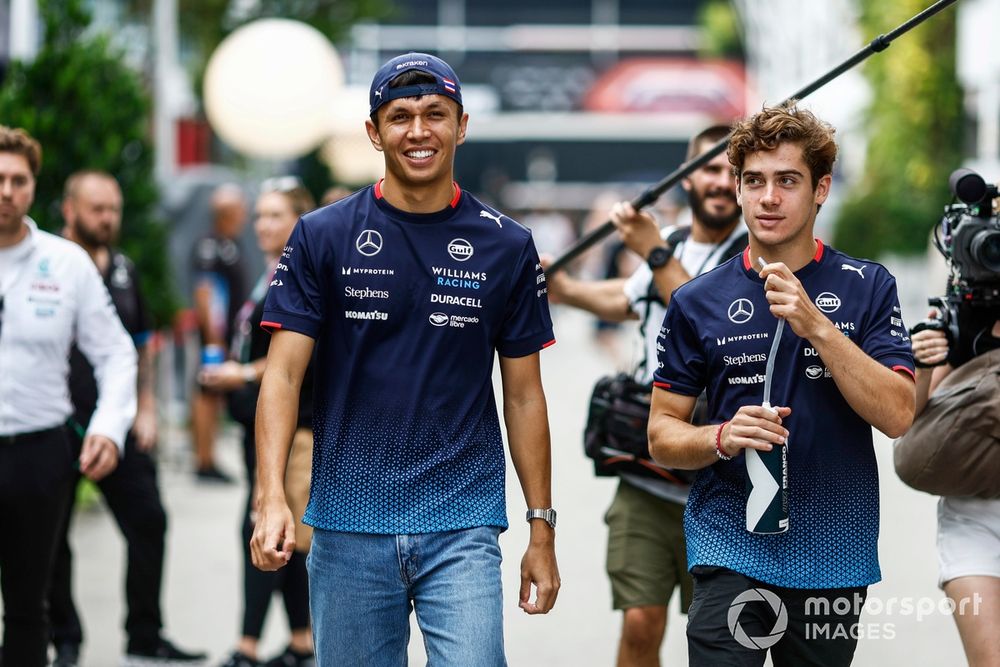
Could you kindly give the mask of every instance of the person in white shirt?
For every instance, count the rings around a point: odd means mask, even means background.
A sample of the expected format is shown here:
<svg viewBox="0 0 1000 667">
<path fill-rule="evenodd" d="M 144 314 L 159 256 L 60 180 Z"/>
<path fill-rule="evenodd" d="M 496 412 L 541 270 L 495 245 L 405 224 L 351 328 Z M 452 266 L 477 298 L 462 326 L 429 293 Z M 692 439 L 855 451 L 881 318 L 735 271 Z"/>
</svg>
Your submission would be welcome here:
<svg viewBox="0 0 1000 667">
<path fill-rule="evenodd" d="M 102 279 L 86 252 L 74 243 L 38 229 L 27 213 L 33 202 L 36 179 L 41 163 L 41 145 L 23 130 L 0 126 L 0 535 L 0 587 L 4 602 L 2 664 L 12 667 L 45 667 L 49 637 L 46 600 L 60 519 L 74 480 L 74 467 L 90 479 L 99 480 L 114 470 L 136 411 L 136 350 L 113 308 Z M 73 411 L 68 391 L 69 349 L 74 340 L 94 367 L 100 395 L 78 459 L 74 460 L 65 423 Z"/>
</svg>

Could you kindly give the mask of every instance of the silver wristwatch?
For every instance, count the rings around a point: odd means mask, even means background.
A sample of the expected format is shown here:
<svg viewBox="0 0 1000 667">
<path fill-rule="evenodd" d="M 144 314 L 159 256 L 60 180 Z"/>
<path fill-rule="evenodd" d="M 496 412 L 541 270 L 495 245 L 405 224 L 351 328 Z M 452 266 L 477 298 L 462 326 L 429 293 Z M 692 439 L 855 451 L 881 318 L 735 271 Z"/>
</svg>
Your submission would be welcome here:
<svg viewBox="0 0 1000 667">
<path fill-rule="evenodd" d="M 529 522 L 534 519 L 543 519 L 550 527 L 554 529 L 556 525 L 557 513 L 555 509 L 549 508 L 547 509 L 528 509 L 526 513 L 526 520 Z"/>
</svg>

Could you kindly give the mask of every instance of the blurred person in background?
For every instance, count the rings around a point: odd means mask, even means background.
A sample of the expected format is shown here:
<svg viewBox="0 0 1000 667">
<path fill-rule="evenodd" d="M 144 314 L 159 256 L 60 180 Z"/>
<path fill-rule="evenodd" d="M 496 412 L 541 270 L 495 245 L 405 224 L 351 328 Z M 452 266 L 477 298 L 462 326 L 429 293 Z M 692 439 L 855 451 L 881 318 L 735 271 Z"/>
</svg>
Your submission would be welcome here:
<svg viewBox="0 0 1000 667">
<path fill-rule="evenodd" d="M 556 254 L 566 249 L 576 241 L 577 233 L 572 220 L 562 212 L 547 206 L 542 206 L 525 213 L 521 219 L 523 225 L 531 230 L 535 245 L 540 254 Z"/>
<path fill-rule="evenodd" d="M 247 282 L 245 262 L 239 239 L 245 225 L 247 215 L 244 193 L 240 187 L 230 183 L 216 187 L 211 198 L 213 230 L 197 242 L 193 251 L 193 268 L 195 279 L 193 303 L 201 343 L 203 364 L 220 363 L 231 342 L 233 333 L 229 325 L 234 321 L 237 312 L 247 297 Z M 230 483 L 232 479 L 217 467 L 214 449 L 222 403 L 220 395 L 195 383 L 191 407 L 191 426 L 196 464 L 196 477 L 201 481 Z"/>
<path fill-rule="evenodd" d="M 314 664 L 310 621 L 306 558 L 310 545 L 312 529 L 301 522 L 308 501 L 313 443 L 311 364 L 306 372 L 305 387 L 300 395 L 296 425 L 285 480 L 285 492 L 295 519 L 296 548 L 285 568 L 269 573 L 253 567 L 250 556 L 250 542 L 257 514 L 255 430 L 254 419 L 262 375 L 271 338 L 260 326 L 265 296 L 270 286 L 280 281 L 281 267 L 287 256 L 286 243 L 299 217 L 315 207 L 313 199 L 297 177 L 285 176 L 264 181 L 256 205 L 255 229 L 259 246 L 266 259 L 265 268 L 233 322 L 233 341 L 229 360 L 220 365 L 206 367 L 199 378 L 204 387 L 219 392 L 227 392 L 231 416 L 244 428 L 244 453 L 249 488 L 242 525 L 244 604 L 241 636 L 234 651 L 221 667 L 306 667 Z M 291 634 L 290 643 L 281 654 L 265 662 L 259 660 L 258 645 L 269 605 L 274 593 L 282 593 Z"/>
<path fill-rule="evenodd" d="M 575 280 L 561 271 L 548 276 L 550 300 L 587 310 L 608 321 L 639 320 L 645 355 L 635 379 L 652 386 L 661 323 L 674 289 L 742 251 L 747 246 L 747 233 L 740 221 L 741 210 L 736 200 L 735 181 L 725 154 L 720 154 L 683 180 L 692 214 L 692 226 L 659 228 L 651 214 L 636 211 L 627 200 L 614 204 L 610 215 L 625 246 L 645 260 L 630 277 L 595 281 Z M 690 485 L 663 478 L 622 471 L 617 491 L 605 518 L 609 531 L 607 549 L 607 572 L 611 582 L 613 607 L 624 612 L 617 661 L 618 667 L 652 667 L 660 664 L 659 652 L 666 629 L 668 604 L 676 587 L 680 589 L 682 612 L 686 612 L 691 602 L 692 581 L 687 569 L 683 514 Z M 696 157 L 728 134 L 729 126 L 718 125 L 705 129 L 689 141 L 687 160 Z"/>
<path fill-rule="evenodd" d="M 939 585 L 955 604 L 953 614 L 970 667 L 997 667 L 1000 663 L 1000 499 L 946 496 L 940 498 L 938 506 L 938 537 Z M 925 329 L 912 334 L 911 340 L 916 367 L 916 415 L 920 417 L 934 391 L 951 372 L 972 358 L 972 351 L 952 350 L 944 330 Z M 1000 321 L 985 322 L 982 332 L 975 337 L 979 353 L 1000 348 Z M 980 600 L 972 609 L 967 609 L 963 601 Z M 937 310 L 932 310 L 928 317 L 938 318 Z"/>
<path fill-rule="evenodd" d="M 97 483 L 128 545 L 126 584 L 127 618 L 124 626 L 129 636 L 125 664 L 199 664 L 207 656 L 203 653 L 190 653 L 179 649 L 161 636 L 162 618 L 160 604 L 167 518 L 159 493 L 154 449 L 157 439 L 157 421 L 154 382 L 152 323 L 139 287 L 138 272 L 132 261 L 113 246 L 120 231 L 123 201 L 121 190 L 115 178 L 106 172 L 86 170 L 73 173 L 65 183 L 61 210 L 64 222 L 63 236 L 81 246 L 94 262 L 111 297 L 114 309 L 138 351 L 138 407 L 135 422 L 125 439 L 124 454 L 114 472 Z M 53 644 L 57 655 L 52 667 L 76 667 L 84 632 L 72 596 L 72 557 L 68 537 L 76 496 L 74 492 L 67 507 L 49 597 Z M 74 421 L 80 429 L 71 433 L 76 452 L 82 445 L 81 435 L 87 427 L 97 406 L 97 382 L 92 365 L 74 344 L 71 352 L 69 382 Z"/>
<path fill-rule="evenodd" d="M 93 262 L 81 248 L 70 241 L 38 229 L 27 214 L 33 202 L 42 156 L 40 144 L 22 130 L 0 126 L 0 370 L 0 542 L 0 587 L 3 599 L 3 663 L 8 667 L 46 667 L 50 637 L 47 597 L 63 518 L 78 472 L 97 482 L 113 471 L 122 456 L 126 434 L 136 417 L 136 349 L 113 309 L 109 295 Z M 70 348 L 74 341 L 94 368 L 98 386 L 96 406 L 77 453 L 66 425 L 73 412 L 68 383 Z"/>
<path fill-rule="evenodd" d="M 592 252 L 585 255 L 580 263 L 578 277 L 584 280 L 610 280 L 626 278 L 634 273 L 641 263 L 641 258 L 627 247 L 618 234 L 605 240 L 601 245 L 598 252 Z M 622 349 L 621 331 L 622 322 L 605 320 L 598 317 L 594 319 L 594 337 L 599 346 L 607 353 L 615 368 L 623 368 L 627 363 L 628 354 Z M 624 198 L 617 192 L 605 192 L 595 198 L 590 211 L 584 220 L 582 232 L 585 236 L 604 223 L 612 206 Z"/>
<path fill-rule="evenodd" d="M 351 190 L 343 185 L 334 185 L 325 190 L 321 198 L 320 206 L 326 206 L 342 199 L 351 194 Z"/>
</svg>

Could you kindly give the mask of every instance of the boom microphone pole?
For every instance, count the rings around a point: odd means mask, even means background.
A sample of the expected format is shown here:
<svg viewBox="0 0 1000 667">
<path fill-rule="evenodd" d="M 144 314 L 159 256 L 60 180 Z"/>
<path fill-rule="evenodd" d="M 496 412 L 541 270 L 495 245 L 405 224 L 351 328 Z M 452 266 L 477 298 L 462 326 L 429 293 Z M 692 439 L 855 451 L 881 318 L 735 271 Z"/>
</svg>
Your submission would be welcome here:
<svg viewBox="0 0 1000 667">
<path fill-rule="evenodd" d="M 860 63 L 872 55 L 887 49 L 892 41 L 941 11 L 958 0 L 940 0 L 887 34 L 877 36 L 865 47 L 836 67 L 781 102 L 779 106 L 789 106 L 794 100 L 802 99 Z M 648 188 L 630 203 L 637 210 L 641 210 L 654 202 L 668 189 L 724 151 L 729 141 L 729 135 L 702 154 L 683 164 L 663 179 Z M 614 225 L 610 220 L 583 236 L 548 267 L 547 272 L 557 271 L 614 231 Z"/>
</svg>

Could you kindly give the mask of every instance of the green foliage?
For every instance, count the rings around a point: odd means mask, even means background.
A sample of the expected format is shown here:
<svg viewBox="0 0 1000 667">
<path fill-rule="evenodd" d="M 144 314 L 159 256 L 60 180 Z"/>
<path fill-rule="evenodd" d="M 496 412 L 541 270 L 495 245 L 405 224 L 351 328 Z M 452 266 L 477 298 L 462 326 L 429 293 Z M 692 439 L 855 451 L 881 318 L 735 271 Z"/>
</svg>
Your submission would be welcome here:
<svg viewBox="0 0 1000 667">
<path fill-rule="evenodd" d="M 703 57 L 730 57 L 743 58 L 744 50 L 742 39 L 742 30 L 738 17 L 730 0 L 708 0 L 699 7 L 697 20 L 700 27 L 703 40 L 703 45 L 700 50 L 699 55 Z"/>
<path fill-rule="evenodd" d="M 39 7 L 46 28 L 42 48 L 33 63 L 13 62 L 0 93 L 0 123 L 26 129 L 43 145 L 43 163 L 31 216 L 44 228 L 55 232 L 63 227 L 59 207 L 64 180 L 74 171 L 85 168 L 105 170 L 115 176 L 123 189 L 124 204 L 121 246 L 140 268 L 145 293 L 157 323 L 168 323 L 177 304 L 169 287 L 166 251 L 167 228 L 152 216 L 159 195 L 153 177 L 153 153 L 148 137 L 150 102 L 139 75 L 126 66 L 104 37 L 83 37 L 90 19 L 80 0 L 41 0 Z"/>
<path fill-rule="evenodd" d="M 963 128 L 961 91 L 955 74 L 956 10 L 953 6 L 892 42 L 889 49 L 868 59 L 864 70 L 873 90 L 873 100 L 868 115 L 869 141 L 864 174 L 835 220 L 834 244 L 846 252 L 863 257 L 877 257 L 885 252 L 922 253 L 926 247 L 929 230 L 939 220 L 944 205 L 950 200 L 947 182 L 949 173 L 960 164 Z M 860 2 L 862 32 L 871 36 L 889 31 L 926 7 L 926 0 L 900 0 L 890 3 L 867 0 Z"/>
<path fill-rule="evenodd" d="M 391 0 L 257 0 L 250 2 L 235 0 L 177 0 L 178 8 L 179 32 L 183 39 L 182 50 L 186 55 L 196 94 L 199 98 L 202 94 L 204 71 L 209 58 L 221 41 L 241 25 L 263 18 L 287 18 L 304 22 L 317 29 L 335 44 L 346 36 L 351 26 L 360 21 L 384 19 L 391 14 L 393 7 Z M 135 15 L 148 16 L 152 10 L 152 0 L 126 0 L 126 8 Z"/>
</svg>

